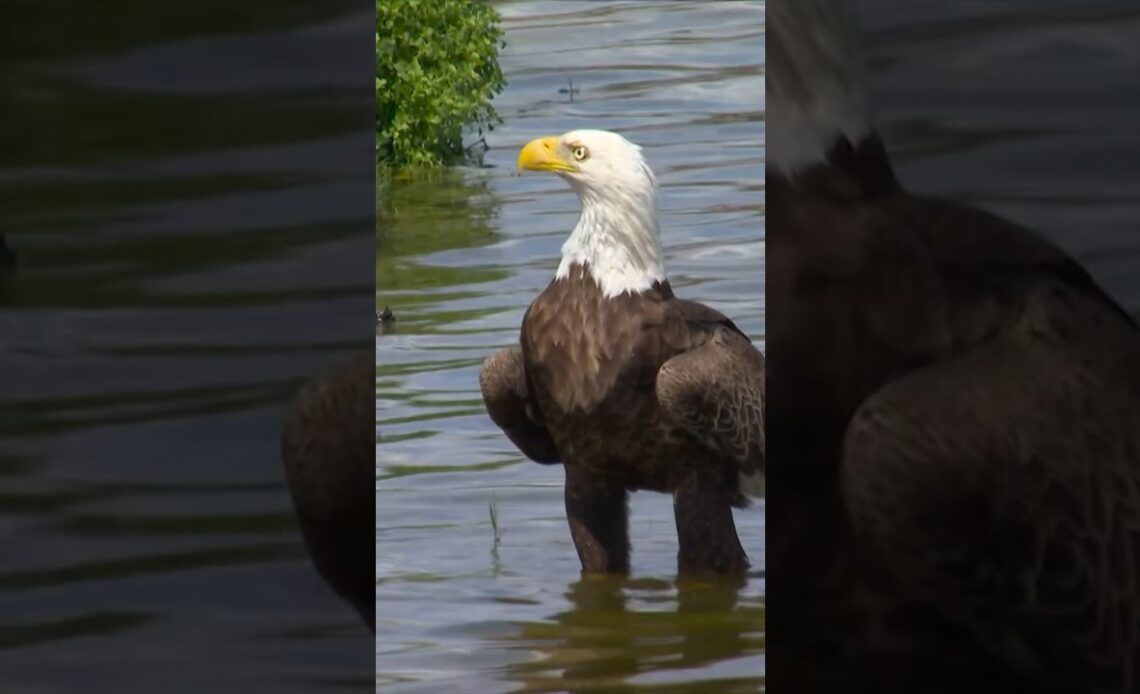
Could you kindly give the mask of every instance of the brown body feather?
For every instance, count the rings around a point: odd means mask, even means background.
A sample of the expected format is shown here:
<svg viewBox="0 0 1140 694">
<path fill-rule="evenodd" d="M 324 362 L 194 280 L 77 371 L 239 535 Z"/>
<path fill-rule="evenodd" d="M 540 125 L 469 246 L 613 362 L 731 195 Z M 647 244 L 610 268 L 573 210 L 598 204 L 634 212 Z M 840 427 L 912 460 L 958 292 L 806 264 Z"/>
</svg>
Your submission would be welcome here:
<svg viewBox="0 0 1140 694">
<path fill-rule="evenodd" d="M 978 210 L 908 195 L 897 185 L 879 140 L 871 137 L 854 148 L 841 140 L 827 161 L 793 180 L 769 170 L 767 295 L 768 317 L 768 583 L 769 683 L 782 691 L 969 692 L 1140 692 L 1140 335 L 1131 321 L 1066 254 L 1020 227 Z"/>
<path fill-rule="evenodd" d="M 748 566 L 736 533 L 730 507 L 746 505 L 738 477 L 761 472 L 763 358 L 729 319 L 711 308 L 676 299 L 667 281 L 645 292 L 606 298 L 583 265 L 575 265 L 567 278 L 553 281 L 532 304 L 523 322 L 519 349 L 505 350 L 487 360 L 480 380 L 491 417 L 528 456 L 539 462 L 562 462 L 566 470 L 566 503 L 571 532 L 586 571 L 627 571 L 630 565 L 625 502 L 629 490 L 673 492 L 680 545 L 679 564 L 683 571 L 739 572 Z"/>
<path fill-rule="evenodd" d="M 320 574 L 338 594 L 353 605 L 371 629 L 375 626 L 375 355 L 370 350 L 339 362 L 332 370 L 309 381 L 302 388 L 284 429 L 282 451 L 286 474 L 299 523 L 311 557 Z"/>
</svg>

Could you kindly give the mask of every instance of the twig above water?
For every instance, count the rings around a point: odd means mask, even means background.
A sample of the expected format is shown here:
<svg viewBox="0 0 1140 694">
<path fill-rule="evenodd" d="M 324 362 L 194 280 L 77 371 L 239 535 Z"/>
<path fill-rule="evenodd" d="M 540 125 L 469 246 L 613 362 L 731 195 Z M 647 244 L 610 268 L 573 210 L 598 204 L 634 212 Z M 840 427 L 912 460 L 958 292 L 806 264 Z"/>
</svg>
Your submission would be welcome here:
<svg viewBox="0 0 1140 694">
<path fill-rule="evenodd" d="M 568 79 L 568 86 L 563 88 L 559 89 L 559 94 L 565 94 L 569 95 L 569 99 L 570 103 L 574 103 L 574 95 L 581 90 L 574 88 L 573 83 L 572 77 Z"/>
</svg>

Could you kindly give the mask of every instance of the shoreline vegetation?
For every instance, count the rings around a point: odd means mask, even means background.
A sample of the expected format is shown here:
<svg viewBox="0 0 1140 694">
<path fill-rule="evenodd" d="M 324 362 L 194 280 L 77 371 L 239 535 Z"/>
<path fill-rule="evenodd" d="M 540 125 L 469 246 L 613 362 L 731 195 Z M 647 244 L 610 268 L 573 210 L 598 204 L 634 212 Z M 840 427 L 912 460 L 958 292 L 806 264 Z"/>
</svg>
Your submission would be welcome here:
<svg viewBox="0 0 1140 694">
<path fill-rule="evenodd" d="M 376 152 L 378 169 L 432 168 L 479 161 L 486 146 L 483 135 L 502 122 L 490 102 L 506 85 L 499 64 L 499 50 L 505 46 L 498 12 L 491 5 L 480 0 L 434 2 L 427 0 L 376 0 Z M 378 177 L 382 184 L 390 173 L 383 172 Z M 477 137 L 465 145 L 464 135 Z"/>
</svg>

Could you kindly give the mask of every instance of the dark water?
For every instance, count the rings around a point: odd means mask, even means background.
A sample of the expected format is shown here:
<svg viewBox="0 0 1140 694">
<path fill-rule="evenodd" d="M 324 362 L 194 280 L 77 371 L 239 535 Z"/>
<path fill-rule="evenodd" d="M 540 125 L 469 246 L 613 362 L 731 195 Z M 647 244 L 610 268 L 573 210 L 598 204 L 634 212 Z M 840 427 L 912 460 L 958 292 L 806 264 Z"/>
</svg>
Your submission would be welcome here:
<svg viewBox="0 0 1140 694">
<path fill-rule="evenodd" d="M 283 484 L 278 443 L 284 407 L 301 381 L 344 349 L 371 345 L 372 141 L 370 130 L 370 6 L 366 3 L 285 2 L 203 2 L 157 14 L 136 3 L 107 3 L 81 16 L 84 2 L 53 3 L 46 14 L 26 2 L 27 17 L 6 26 L 0 82 L 0 224 L 20 263 L 0 292 L 0 535 L 5 557 L 0 574 L 0 689 L 6 692 L 341 691 L 346 681 L 371 682 L 360 655 L 370 647 L 369 634 L 325 588 L 306 561 Z"/>
<path fill-rule="evenodd" d="M 755 692 L 761 687 L 763 668 L 763 503 L 736 515 L 741 538 L 756 566 L 746 586 L 676 585 L 676 537 L 670 497 L 644 492 L 632 498 L 633 578 L 583 581 L 562 508 L 562 469 L 527 462 L 486 417 L 477 386 L 478 364 L 492 352 L 515 341 L 525 307 L 553 276 L 561 244 L 577 219 L 578 202 L 565 183 L 553 176 L 513 174 L 517 150 L 531 138 L 588 126 L 620 131 L 643 147 L 660 180 L 663 242 L 671 279 L 679 295 L 709 303 L 732 317 L 761 346 L 763 339 L 763 4 L 742 2 L 502 2 L 507 46 L 501 63 L 510 85 L 495 103 L 505 122 L 488 137 L 487 168 L 459 169 L 429 180 L 395 181 L 383 188 L 378 264 L 378 302 L 397 312 L 397 331 L 378 339 L 377 687 L 384 692 L 456 693 L 598 691 L 690 692 Z M 494 506 L 499 539 L 490 520 Z"/>
<path fill-rule="evenodd" d="M 881 128 L 904 183 L 913 190 L 962 199 L 1019 222 L 1055 241 L 1085 265 L 1106 290 L 1134 312 L 1140 312 L 1140 132 L 1140 90 L 1137 80 L 1140 69 L 1140 5 L 1126 1 L 1103 2 L 1002 0 L 980 3 L 892 2 L 859 2 L 873 94 Z"/>
</svg>

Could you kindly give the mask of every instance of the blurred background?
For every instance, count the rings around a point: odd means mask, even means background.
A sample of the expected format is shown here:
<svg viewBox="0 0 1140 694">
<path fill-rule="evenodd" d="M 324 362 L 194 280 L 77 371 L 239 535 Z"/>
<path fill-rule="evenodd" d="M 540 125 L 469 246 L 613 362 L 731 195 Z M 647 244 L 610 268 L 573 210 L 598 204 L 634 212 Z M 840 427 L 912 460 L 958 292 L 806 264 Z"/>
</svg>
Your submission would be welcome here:
<svg viewBox="0 0 1140 694">
<path fill-rule="evenodd" d="M 1125 0 L 1104 2 L 1003 0 L 981 3 L 919 3 L 891 0 L 857 2 L 874 108 L 880 129 L 903 185 L 913 192 L 947 197 L 982 207 L 1039 232 L 1072 254 L 1114 298 L 1136 315 L 1140 312 L 1140 234 L 1136 233 L 1140 210 L 1140 96 L 1135 79 L 1140 66 L 1140 8 Z"/>
<path fill-rule="evenodd" d="M 0 666 L 4 692 L 310 692 L 372 687 L 372 637 L 353 612 L 334 597 L 309 565 L 283 479 L 279 442 L 285 410 L 300 383 L 346 350 L 372 346 L 374 166 L 372 5 L 359 0 L 218 2 L 158 7 L 138 1 L 66 2 L 6 2 L 0 69 L 0 230 L 17 257 L 0 288 Z"/>
</svg>

